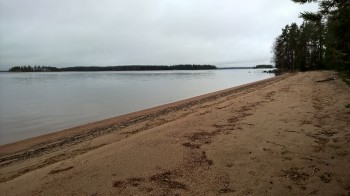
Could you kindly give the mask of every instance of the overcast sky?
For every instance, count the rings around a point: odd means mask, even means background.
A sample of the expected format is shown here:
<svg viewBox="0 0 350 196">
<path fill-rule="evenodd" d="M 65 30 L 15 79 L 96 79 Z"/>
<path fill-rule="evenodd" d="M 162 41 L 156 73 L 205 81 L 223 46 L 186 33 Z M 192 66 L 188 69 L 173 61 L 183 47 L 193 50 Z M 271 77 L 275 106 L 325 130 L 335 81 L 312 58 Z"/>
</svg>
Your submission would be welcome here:
<svg viewBox="0 0 350 196">
<path fill-rule="evenodd" d="M 317 5 L 298 5 L 289 0 L 157 0 L 0 0 L 0 70 L 6 70 L 10 67 L 21 65 L 44 65 L 61 67 L 72 66 L 106 66 L 136 64 L 181 64 L 185 63 L 198 64 L 214 64 L 220 66 L 245 66 L 263 63 L 270 63 L 272 55 L 271 51 L 274 39 L 281 33 L 281 29 L 287 24 L 294 22 L 301 24 L 301 20 L 297 17 L 302 10 L 317 10 Z"/>
</svg>

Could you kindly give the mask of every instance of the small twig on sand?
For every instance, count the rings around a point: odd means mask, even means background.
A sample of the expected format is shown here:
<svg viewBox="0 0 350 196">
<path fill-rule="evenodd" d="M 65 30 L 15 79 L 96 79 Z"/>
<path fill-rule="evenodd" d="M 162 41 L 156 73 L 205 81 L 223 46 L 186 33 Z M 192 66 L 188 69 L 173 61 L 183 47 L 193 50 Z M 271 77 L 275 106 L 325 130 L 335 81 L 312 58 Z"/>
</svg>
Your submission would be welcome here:
<svg viewBox="0 0 350 196">
<path fill-rule="evenodd" d="M 337 79 L 334 77 L 330 77 L 323 80 L 319 80 L 315 82 L 324 82 L 331 81 Z"/>
</svg>

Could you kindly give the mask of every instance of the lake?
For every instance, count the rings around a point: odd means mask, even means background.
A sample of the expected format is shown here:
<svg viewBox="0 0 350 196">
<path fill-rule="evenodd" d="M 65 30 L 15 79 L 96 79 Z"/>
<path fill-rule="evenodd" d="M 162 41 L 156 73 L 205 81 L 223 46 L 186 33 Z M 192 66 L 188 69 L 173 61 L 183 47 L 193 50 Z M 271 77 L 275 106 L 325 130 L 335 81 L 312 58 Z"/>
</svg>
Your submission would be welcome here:
<svg viewBox="0 0 350 196">
<path fill-rule="evenodd" d="M 256 81 L 272 77 L 273 74 L 262 73 L 263 70 L 245 69 L 227 69 L 222 70 L 180 71 L 144 71 L 122 72 L 70 72 L 6 73 L 0 73 L 0 144 L 4 144 L 48 133 L 83 124 L 129 113 L 148 108 L 165 104 L 208 93 Z"/>
</svg>

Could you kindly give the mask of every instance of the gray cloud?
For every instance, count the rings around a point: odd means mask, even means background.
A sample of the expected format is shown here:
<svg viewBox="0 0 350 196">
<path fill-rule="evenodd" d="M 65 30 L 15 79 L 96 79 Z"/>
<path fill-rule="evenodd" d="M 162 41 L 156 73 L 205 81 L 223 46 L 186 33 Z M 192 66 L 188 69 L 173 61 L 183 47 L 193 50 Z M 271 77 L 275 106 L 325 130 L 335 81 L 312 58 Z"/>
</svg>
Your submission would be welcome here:
<svg viewBox="0 0 350 196">
<path fill-rule="evenodd" d="M 302 23 L 298 17 L 300 11 L 307 10 L 316 10 L 316 5 L 303 6 L 293 3 L 289 0 L 253 0 L 249 1 L 215 0 L 104 0 L 97 1 L 91 0 L 10 0 L 0 0 L 0 70 L 5 70 L 12 66 L 29 64 L 33 65 L 74 66 L 140 64 L 210 63 L 224 66 L 233 65 L 254 65 L 254 63 L 269 63 L 271 56 L 271 48 L 275 37 L 279 35 L 282 27 L 292 22 Z"/>
</svg>

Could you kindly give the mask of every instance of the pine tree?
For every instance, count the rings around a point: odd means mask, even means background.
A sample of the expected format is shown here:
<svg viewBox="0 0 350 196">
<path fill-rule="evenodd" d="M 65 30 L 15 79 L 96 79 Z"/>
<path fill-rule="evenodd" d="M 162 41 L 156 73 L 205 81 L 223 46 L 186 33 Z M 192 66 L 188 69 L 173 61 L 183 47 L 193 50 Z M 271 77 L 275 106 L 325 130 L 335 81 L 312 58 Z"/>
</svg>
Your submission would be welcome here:
<svg viewBox="0 0 350 196">
<path fill-rule="evenodd" d="M 303 4 L 304 3 L 317 2 L 319 5 L 319 11 L 315 13 L 309 12 L 305 12 L 300 15 L 305 21 L 319 22 L 318 29 L 318 35 L 323 36 L 318 39 L 319 40 L 318 59 L 322 60 L 318 68 L 329 68 L 341 70 L 350 73 L 350 0 L 291 0 L 294 2 Z"/>
</svg>

